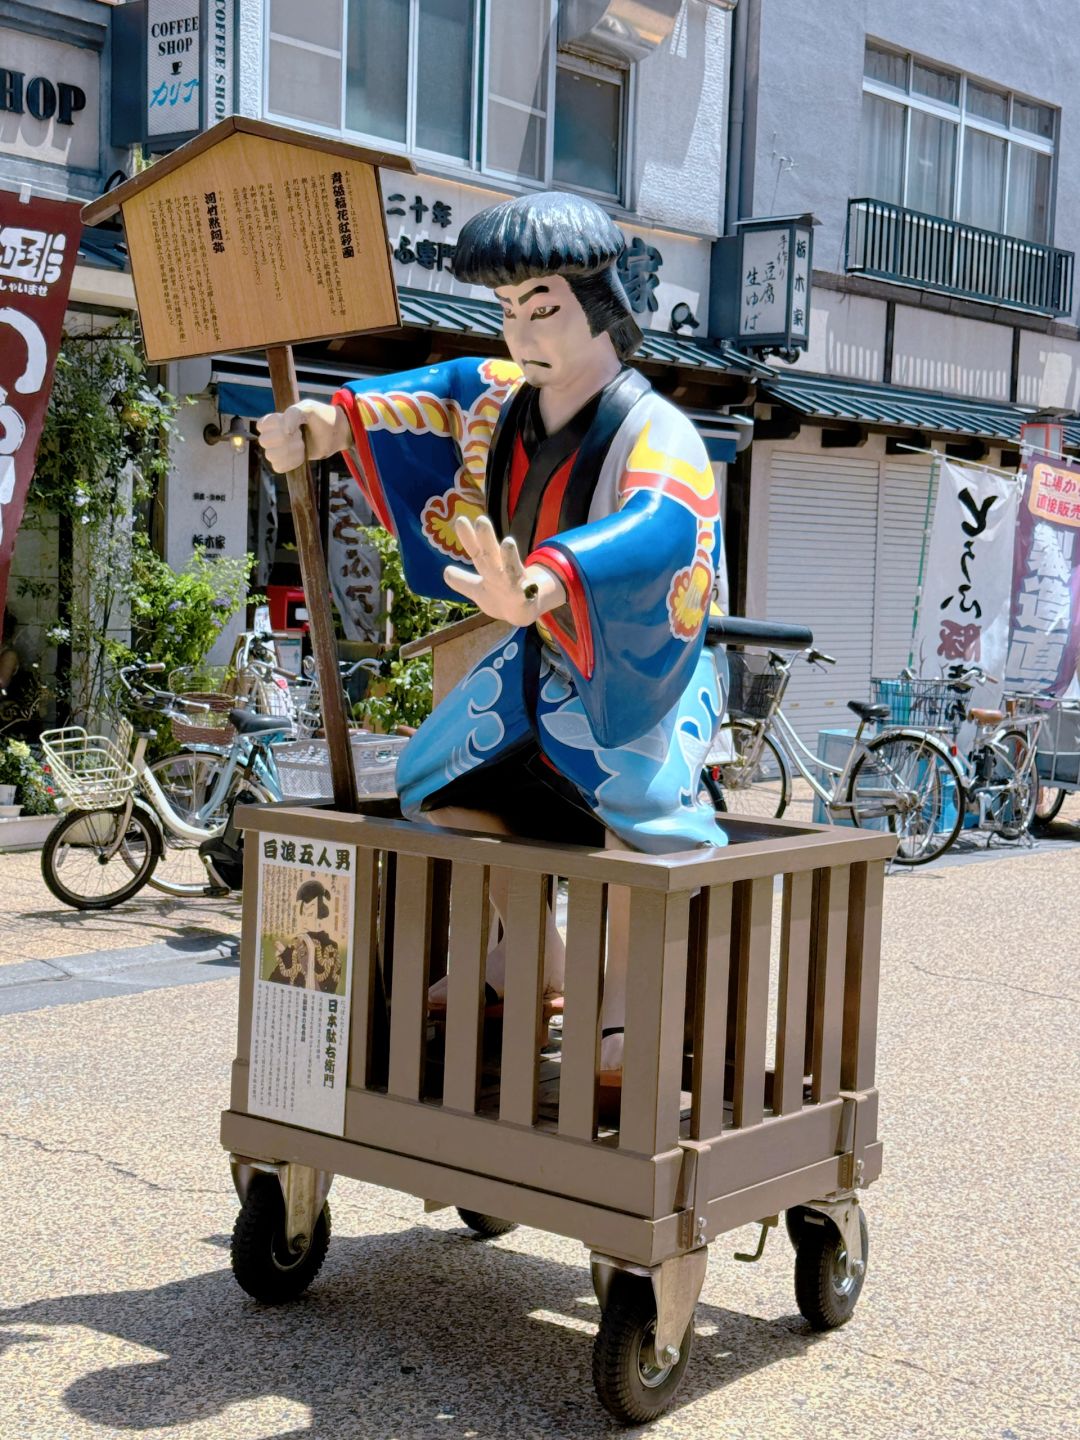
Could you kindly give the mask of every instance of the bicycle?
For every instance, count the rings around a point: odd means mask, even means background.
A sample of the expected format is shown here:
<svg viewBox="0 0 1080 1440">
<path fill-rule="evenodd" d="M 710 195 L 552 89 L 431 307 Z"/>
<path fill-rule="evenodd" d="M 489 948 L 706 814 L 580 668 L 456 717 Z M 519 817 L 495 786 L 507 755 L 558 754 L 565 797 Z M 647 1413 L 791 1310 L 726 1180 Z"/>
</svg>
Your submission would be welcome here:
<svg viewBox="0 0 1080 1440">
<path fill-rule="evenodd" d="M 759 647 L 765 655 L 729 651 L 729 718 L 719 728 L 701 780 L 717 812 L 757 818 L 781 818 L 791 801 L 793 766 L 824 806 L 831 821 L 846 820 L 861 827 L 886 827 L 897 836 L 896 863 L 911 865 L 928 863 L 949 848 L 962 824 L 960 771 L 945 742 L 927 730 L 890 724 L 889 705 L 851 700 L 847 705 L 860 722 L 844 765 L 837 766 L 810 753 L 781 709 L 796 654 L 819 666 L 836 664 L 834 658 L 813 647 L 813 635 L 806 627 L 777 625 L 734 617 L 713 618 L 709 620 L 708 644 Z M 883 727 L 871 739 L 862 738 L 869 725 Z M 778 652 L 782 647 L 797 652 L 786 658 Z"/>
<path fill-rule="evenodd" d="M 1036 696 L 1005 696 L 1001 709 L 973 707 L 966 710 L 966 717 L 976 725 L 975 735 L 966 753 L 958 752 L 966 812 L 978 815 L 977 828 L 1013 841 L 1020 838 L 1030 830 L 1038 802 L 1039 782 L 1036 766 L 1037 745 L 1044 718 L 1036 707 Z M 964 663 L 949 667 L 947 683 L 960 693 L 969 695 L 976 685 L 1001 683 L 975 663 Z"/>
<path fill-rule="evenodd" d="M 211 854 L 202 853 L 223 837 L 239 797 L 261 803 L 281 796 L 265 780 L 273 773 L 269 745 L 288 731 L 285 721 L 236 709 L 228 716 L 238 732 L 231 751 L 197 756 L 200 778 L 160 783 L 158 777 L 179 761 L 188 766 L 190 758 L 171 756 L 149 765 L 145 753 L 152 731 L 135 732 L 129 722 L 121 721 L 115 741 L 74 726 L 42 733 L 42 744 L 62 797 L 62 816 L 47 838 L 41 854 L 42 875 L 50 892 L 63 903 L 79 909 L 106 909 L 128 900 L 147 884 L 169 895 L 223 895 L 233 887 Z M 120 682 L 140 707 L 173 718 L 209 708 L 150 686 L 144 677 L 165 667 L 137 662 L 119 671 Z"/>
</svg>

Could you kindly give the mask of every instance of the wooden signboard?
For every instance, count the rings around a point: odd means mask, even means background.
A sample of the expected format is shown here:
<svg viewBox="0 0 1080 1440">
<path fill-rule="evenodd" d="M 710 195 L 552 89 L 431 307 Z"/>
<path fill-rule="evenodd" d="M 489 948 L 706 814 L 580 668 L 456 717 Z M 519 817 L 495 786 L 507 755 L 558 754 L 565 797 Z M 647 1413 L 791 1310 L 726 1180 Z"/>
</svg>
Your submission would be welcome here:
<svg viewBox="0 0 1080 1440">
<path fill-rule="evenodd" d="M 376 166 L 414 171 L 410 160 L 242 117 L 229 118 L 83 209 L 83 222 L 91 226 L 120 211 L 123 216 L 147 358 L 154 363 L 216 353 L 266 348 L 276 408 L 283 410 L 299 399 L 290 345 L 398 326 L 400 319 Z M 287 476 L 320 687 L 336 808 L 356 810 L 355 780 L 313 484 L 307 463 Z"/>
<path fill-rule="evenodd" d="M 331 338 L 400 325 L 376 166 L 412 169 L 408 160 L 240 117 L 231 117 L 84 209 L 84 223 L 93 224 L 122 209 L 147 357 L 152 363 Z"/>
</svg>

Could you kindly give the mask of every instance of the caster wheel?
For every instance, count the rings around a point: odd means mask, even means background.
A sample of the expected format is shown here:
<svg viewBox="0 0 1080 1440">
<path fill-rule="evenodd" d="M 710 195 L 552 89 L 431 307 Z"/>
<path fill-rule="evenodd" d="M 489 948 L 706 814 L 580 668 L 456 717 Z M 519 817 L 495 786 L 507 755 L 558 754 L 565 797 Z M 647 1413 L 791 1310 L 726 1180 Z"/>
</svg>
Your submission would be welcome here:
<svg viewBox="0 0 1080 1440">
<path fill-rule="evenodd" d="M 857 1303 L 865 1278 L 869 1247 L 868 1232 L 865 1218 L 860 1208 L 859 1216 L 863 1269 L 862 1274 L 849 1276 L 846 1272 L 846 1252 L 840 1233 L 829 1220 L 820 1225 L 807 1220 L 802 1223 L 796 1251 L 795 1270 L 795 1291 L 798 1308 L 813 1329 L 821 1331 L 837 1328 L 849 1320 Z"/>
<path fill-rule="evenodd" d="M 599 1401 L 616 1420 L 626 1425 L 653 1421 L 671 1406 L 680 1387 L 693 1344 L 693 1322 L 688 1326 L 675 1356 L 657 1357 L 655 1350 L 656 1309 L 651 1284 L 642 1277 L 622 1272 L 614 1274 L 593 1349 L 593 1381 Z"/>
<path fill-rule="evenodd" d="M 325 1203 L 307 1246 L 300 1253 L 290 1250 L 286 1237 L 286 1210 L 279 1183 L 273 1175 L 260 1175 L 253 1180 L 234 1227 L 231 1246 L 231 1263 L 236 1280 L 246 1293 L 264 1304 L 280 1304 L 299 1297 L 319 1272 L 327 1253 L 331 1230 L 329 1205 Z"/>
<path fill-rule="evenodd" d="M 797 1206 L 785 1212 L 784 1221 L 788 1236 L 793 1247 L 797 1252 L 805 1227 L 807 1211 L 805 1207 Z"/>
<path fill-rule="evenodd" d="M 480 1238 L 494 1238 L 508 1233 L 517 1228 L 516 1222 L 507 1221 L 478 1212 L 456 1207 L 460 1220 Z"/>
</svg>

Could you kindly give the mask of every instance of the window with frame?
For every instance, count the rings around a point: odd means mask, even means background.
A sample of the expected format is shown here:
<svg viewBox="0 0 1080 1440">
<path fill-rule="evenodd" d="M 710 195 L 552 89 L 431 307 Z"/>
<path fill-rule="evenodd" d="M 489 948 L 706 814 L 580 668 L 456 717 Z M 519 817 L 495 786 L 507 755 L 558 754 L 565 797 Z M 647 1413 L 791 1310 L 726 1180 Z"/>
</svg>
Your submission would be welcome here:
<svg viewBox="0 0 1080 1440">
<path fill-rule="evenodd" d="M 556 6 L 553 0 L 270 0 L 267 63 L 267 110 L 270 115 L 441 158 L 525 183 L 566 185 L 611 200 L 623 199 L 630 69 L 573 52 L 555 53 Z"/>
<path fill-rule="evenodd" d="M 552 176 L 555 182 L 610 198 L 622 198 L 624 142 L 628 81 L 628 70 L 562 51 L 557 58 L 554 145 Z"/>
<path fill-rule="evenodd" d="M 1039 243 L 1049 243 L 1057 112 L 1052 107 L 868 40 L 866 48 L 858 194 Z"/>
<path fill-rule="evenodd" d="M 475 154 L 474 129 L 478 0 L 271 0 L 268 66 L 268 110 L 273 114 L 471 164 Z"/>
</svg>

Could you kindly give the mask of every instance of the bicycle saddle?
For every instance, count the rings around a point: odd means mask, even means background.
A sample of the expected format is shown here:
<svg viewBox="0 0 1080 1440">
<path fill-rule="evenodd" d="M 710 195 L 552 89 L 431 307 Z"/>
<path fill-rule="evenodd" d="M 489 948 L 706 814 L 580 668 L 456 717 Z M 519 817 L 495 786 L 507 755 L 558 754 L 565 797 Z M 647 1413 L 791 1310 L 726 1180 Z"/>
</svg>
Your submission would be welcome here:
<svg viewBox="0 0 1080 1440">
<path fill-rule="evenodd" d="M 237 708 L 229 711 L 228 718 L 237 731 L 242 734 L 273 731 L 286 732 L 291 730 L 291 723 L 285 717 L 261 715 Z"/>
<path fill-rule="evenodd" d="M 981 725 L 994 725 L 999 723 L 1003 720 L 1004 716 L 1002 711 L 995 709 L 972 708 L 968 711 L 970 719 Z"/>
<path fill-rule="evenodd" d="M 891 712 L 889 706 L 882 704 L 875 704 L 853 700 L 846 702 L 850 710 L 864 721 L 881 720 L 888 720 Z"/>
<path fill-rule="evenodd" d="M 813 644 L 813 635 L 810 629 L 803 626 L 731 616 L 708 616 L 705 644 L 711 646 L 723 644 L 738 645 L 748 645 L 765 648 L 800 650 Z"/>
</svg>

